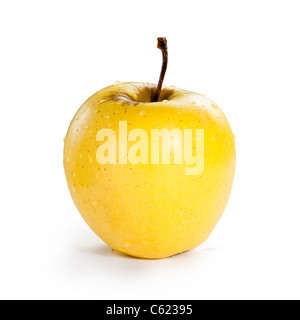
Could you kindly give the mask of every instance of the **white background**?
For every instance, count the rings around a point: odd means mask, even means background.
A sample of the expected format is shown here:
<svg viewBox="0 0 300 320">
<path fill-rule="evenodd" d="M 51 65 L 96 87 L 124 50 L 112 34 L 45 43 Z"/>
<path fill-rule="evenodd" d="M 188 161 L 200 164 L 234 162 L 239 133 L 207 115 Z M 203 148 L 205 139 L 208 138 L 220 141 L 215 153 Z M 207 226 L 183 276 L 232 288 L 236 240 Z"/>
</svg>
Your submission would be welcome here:
<svg viewBox="0 0 300 320">
<path fill-rule="evenodd" d="M 1 110 L 0 203 L 0 299 L 299 299 L 300 273 L 300 207 L 299 203 L 300 191 L 300 136 L 299 132 L 300 100 L 300 36 L 299 1 L 211 1 L 160 1 L 74 1 L 12 1 L 0 1 L 0 106 Z M 167 36 L 169 47 L 169 63 L 165 83 L 204 94 L 217 103 L 226 115 L 237 138 L 237 171 L 230 200 L 222 218 L 210 238 L 201 246 L 187 253 L 167 259 L 154 261 L 140 260 L 114 254 L 88 227 L 78 213 L 68 192 L 63 169 L 63 142 L 70 120 L 84 101 L 95 92 L 117 81 L 130 81 L 157 82 L 161 64 L 161 53 L 156 47 L 157 36 Z"/>
</svg>

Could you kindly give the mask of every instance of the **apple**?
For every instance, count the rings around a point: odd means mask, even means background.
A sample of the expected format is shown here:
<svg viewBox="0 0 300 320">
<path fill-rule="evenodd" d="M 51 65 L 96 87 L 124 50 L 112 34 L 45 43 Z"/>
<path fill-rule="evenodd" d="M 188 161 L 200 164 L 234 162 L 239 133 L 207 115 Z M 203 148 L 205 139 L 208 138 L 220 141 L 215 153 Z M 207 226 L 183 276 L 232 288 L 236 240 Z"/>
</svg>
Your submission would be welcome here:
<svg viewBox="0 0 300 320">
<path fill-rule="evenodd" d="M 118 252 L 141 258 L 154 259 L 164 258 L 187 251 L 198 246 L 208 238 L 222 215 L 230 195 L 235 172 L 235 140 L 229 124 L 225 116 L 217 105 L 202 94 L 180 89 L 174 86 L 163 86 L 162 82 L 166 67 L 166 40 L 158 46 L 163 52 L 163 68 L 158 86 L 156 84 L 127 82 L 112 85 L 97 92 L 86 101 L 77 112 L 70 125 L 65 139 L 64 154 L 64 168 L 69 189 L 74 202 L 83 218 L 90 227 L 105 243 Z"/>
</svg>

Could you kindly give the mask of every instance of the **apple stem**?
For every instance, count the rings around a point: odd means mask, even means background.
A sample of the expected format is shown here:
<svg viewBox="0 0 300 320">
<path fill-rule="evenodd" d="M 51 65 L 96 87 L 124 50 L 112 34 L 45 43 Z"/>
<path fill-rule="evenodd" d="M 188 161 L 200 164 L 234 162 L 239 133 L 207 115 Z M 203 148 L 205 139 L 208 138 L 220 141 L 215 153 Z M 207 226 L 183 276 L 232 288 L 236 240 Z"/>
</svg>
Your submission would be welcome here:
<svg viewBox="0 0 300 320">
<path fill-rule="evenodd" d="M 159 80 L 155 94 L 153 103 L 154 102 L 157 102 L 159 99 L 160 94 L 167 67 L 168 61 L 168 55 L 167 42 L 166 38 L 162 37 L 157 38 L 158 41 L 157 48 L 159 48 L 162 52 L 163 61 L 161 71 Z"/>
</svg>

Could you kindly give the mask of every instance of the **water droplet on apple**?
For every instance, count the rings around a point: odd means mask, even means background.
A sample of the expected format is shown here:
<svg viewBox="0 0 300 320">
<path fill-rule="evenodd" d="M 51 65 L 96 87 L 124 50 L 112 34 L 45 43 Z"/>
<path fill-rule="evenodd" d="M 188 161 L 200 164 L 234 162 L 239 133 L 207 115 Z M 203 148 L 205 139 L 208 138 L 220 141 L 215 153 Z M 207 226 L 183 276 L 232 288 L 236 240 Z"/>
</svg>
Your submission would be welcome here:
<svg viewBox="0 0 300 320">
<path fill-rule="evenodd" d="M 124 241 L 124 247 L 127 248 L 131 246 L 131 242 L 129 241 Z"/>
</svg>

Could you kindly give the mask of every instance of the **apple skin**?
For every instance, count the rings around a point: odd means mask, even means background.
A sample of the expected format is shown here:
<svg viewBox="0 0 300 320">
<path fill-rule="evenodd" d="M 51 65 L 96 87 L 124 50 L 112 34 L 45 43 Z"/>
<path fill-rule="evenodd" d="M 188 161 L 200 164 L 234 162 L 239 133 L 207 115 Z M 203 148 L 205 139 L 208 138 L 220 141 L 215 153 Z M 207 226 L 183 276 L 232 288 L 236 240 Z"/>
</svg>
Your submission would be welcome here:
<svg viewBox="0 0 300 320">
<path fill-rule="evenodd" d="M 64 154 L 64 165 L 67 182 L 73 200 L 82 217 L 94 232 L 115 251 L 140 258 L 153 259 L 165 258 L 195 248 L 206 240 L 214 229 L 226 206 L 230 195 L 235 172 L 236 159 L 234 137 L 227 119 L 218 106 L 203 95 L 173 87 L 163 86 L 159 102 L 151 102 L 156 90 L 156 85 L 145 83 L 127 83 L 114 84 L 96 93 L 85 102 L 73 118 L 65 139 Z M 96 157 L 96 152 L 101 143 L 96 140 L 97 133 L 103 128 L 109 128 L 118 132 L 119 121 L 128 121 L 128 131 L 137 128 L 145 129 L 148 133 L 150 129 L 204 129 L 204 169 L 201 175 L 185 175 L 186 165 L 146 164 L 99 164 Z"/>
</svg>

